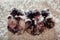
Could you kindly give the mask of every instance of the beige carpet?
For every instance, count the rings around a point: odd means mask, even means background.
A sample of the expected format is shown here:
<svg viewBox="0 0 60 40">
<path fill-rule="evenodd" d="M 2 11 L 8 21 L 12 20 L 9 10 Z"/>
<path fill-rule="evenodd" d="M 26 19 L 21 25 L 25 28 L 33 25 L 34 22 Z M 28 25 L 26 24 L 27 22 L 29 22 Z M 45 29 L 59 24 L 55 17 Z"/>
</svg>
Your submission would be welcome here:
<svg viewBox="0 0 60 40">
<path fill-rule="evenodd" d="M 47 28 L 42 34 L 34 36 L 29 34 L 26 32 L 25 33 L 21 35 L 16 35 L 15 33 L 15 35 L 10 32 L 7 33 L 9 33 L 8 37 L 9 35 L 8 40 L 57 40 L 57 38 L 55 30 L 53 28 L 49 30 Z"/>
</svg>

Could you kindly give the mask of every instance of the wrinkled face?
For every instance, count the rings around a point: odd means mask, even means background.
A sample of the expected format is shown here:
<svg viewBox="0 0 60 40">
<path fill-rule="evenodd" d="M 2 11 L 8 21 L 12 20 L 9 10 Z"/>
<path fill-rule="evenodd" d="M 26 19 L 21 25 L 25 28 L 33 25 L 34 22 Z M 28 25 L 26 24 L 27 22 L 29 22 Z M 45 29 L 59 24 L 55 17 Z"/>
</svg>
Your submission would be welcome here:
<svg viewBox="0 0 60 40">
<path fill-rule="evenodd" d="M 39 24 L 40 27 L 44 27 L 44 23 L 42 22 L 40 23 Z"/>
<path fill-rule="evenodd" d="M 23 27 L 25 26 L 25 20 L 22 19 L 19 21 L 19 25 Z"/>
<path fill-rule="evenodd" d="M 18 23 L 17 20 L 13 19 L 12 21 L 12 19 L 8 19 L 8 26 L 12 28 L 16 27 Z"/>
<path fill-rule="evenodd" d="M 35 19 L 38 20 L 40 15 L 36 15 L 38 16 L 34 16 Z"/>
<path fill-rule="evenodd" d="M 17 20 L 13 19 L 13 23 L 11 24 L 16 25 L 18 24 Z"/>
</svg>

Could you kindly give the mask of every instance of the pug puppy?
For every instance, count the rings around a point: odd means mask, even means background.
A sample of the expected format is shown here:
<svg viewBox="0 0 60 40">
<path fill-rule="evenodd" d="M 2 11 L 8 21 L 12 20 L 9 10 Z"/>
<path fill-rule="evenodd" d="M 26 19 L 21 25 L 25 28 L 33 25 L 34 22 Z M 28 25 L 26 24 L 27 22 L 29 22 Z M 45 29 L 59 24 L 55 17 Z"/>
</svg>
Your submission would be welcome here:
<svg viewBox="0 0 60 40">
<path fill-rule="evenodd" d="M 8 18 L 8 30 L 13 33 L 15 34 L 17 31 L 18 25 L 18 21 L 16 19 L 12 19 L 12 17 L 10 15 Z"/>
</svg>

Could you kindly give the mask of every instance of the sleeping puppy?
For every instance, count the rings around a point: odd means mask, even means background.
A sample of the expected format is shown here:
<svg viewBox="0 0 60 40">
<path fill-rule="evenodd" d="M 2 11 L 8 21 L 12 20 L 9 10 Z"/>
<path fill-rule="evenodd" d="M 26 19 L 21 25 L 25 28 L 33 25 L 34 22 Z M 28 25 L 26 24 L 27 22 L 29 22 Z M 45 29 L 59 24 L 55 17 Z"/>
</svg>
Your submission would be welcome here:
<svg viewBox="0 0 60 40">
<path fill-rule="evenodd" d="M 17 30 L 18 26 L 18 23 L 16 19 L 12 19 L 10 15 L 8 18 L 8 30 L 14 34 L 16 33 L 18 29 Z"/>
<path fill-rule="evenodd" d="M 43 10 L 42 9 L 41 14 L 44 18 L 44 23 L 47 28 L 49 28 L 49 29 L 54 27 L 55 26 L 55 22 L 53 21 L 53 17 L 49 11 L 49 9 L 45 10 Z"/>
<path fill-rule="evenodd" d="M 27 27 L 30 29 L 32 29 L 32 35 L 36 35 L 37 25 L 36 27 L 37 23 L 36 20 L 37 22 L 39 15 L 40 17 L 40 12 L 38 11 L 33 11 L 35 12 L 29 11 L 29 15 L 28 13 L 27 18 L 28 18 L 32 21 L 28 21 L 31 22 L 29 24 L 31 25 Z"/>
<path fill-rule="evenodd" d="M 24 22 L 22 21 L 23 19 L 21 17 L 18 16 L 23 16 L 23 14 L 16 9 L 14 8 L 10 14 L 11 16 L 8 16 L 8 30 L 11 31 L 12 33 L 14 33 L 14 34 L 21 30 L 22 28 L 21 28 L 21 25 L 19 24 L 20 23 L 20 20 L 21 22 Z M 21 20 L 22 19 L 22 20 Z"/>
</svg>

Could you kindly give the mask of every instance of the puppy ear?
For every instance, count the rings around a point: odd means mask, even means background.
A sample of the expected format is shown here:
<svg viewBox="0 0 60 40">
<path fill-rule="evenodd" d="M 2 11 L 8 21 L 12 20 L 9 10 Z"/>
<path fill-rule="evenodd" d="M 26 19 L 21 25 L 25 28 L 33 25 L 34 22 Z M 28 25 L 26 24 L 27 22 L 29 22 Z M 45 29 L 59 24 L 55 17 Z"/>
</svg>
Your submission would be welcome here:
<svg viewBox="0 0 60 40">
<path fill-rule="evenodd" d="M 11 19 L 12 18 L 10 14 L 7 18 L 7 19 Z"/>
<path fill-rule="evenodd" d="M 30 19 L 26 19 L 25 22 L 30 21 L 32 21 Z"/>
</svg>

